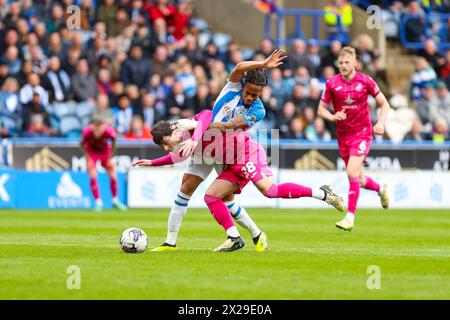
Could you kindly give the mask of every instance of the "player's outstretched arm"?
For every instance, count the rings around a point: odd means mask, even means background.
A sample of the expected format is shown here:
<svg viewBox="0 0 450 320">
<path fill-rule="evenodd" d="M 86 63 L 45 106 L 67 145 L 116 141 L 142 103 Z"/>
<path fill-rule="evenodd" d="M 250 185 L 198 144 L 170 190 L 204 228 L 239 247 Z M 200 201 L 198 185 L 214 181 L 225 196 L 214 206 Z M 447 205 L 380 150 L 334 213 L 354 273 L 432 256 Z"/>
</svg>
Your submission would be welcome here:
<svg viewBox="0 0 450 320">
<path fill-rule="evenodd" d="M 160 166 L 170 165 L 181 162 L 186 160 L 187 158 L 180 155 L 179 153 L 172 152 L 167 155 L 153 160 L 143 159 L 137 160 L 132 163 L 132 167 L 155 166 L 153 167 Z"/>
<path fill-rule="evenodd" d="M 245 121 L 242 115 L 236 116 L 238 117 L 233 118 L 226 122 L 215 122 L 210 124 L 209 129 L 216 129 L 222 132 L 227 132 L 225 131 L 229 129 L 232 130 L 240 129 L 244 129 L 248 127 L 248 125 Z"/>
<path fill-rule="evenodd" d="M 267 58 L 263 61 L 243 61 L 237 64 L 233 70 L 231 71 L 227 81 L 234 82 L 239 82 L 243 79 L 245 72 L 264 68 L 268 68 L 270 69 L 275 68 L 282 64 L 284 59 L 288 57 L 285 54 L 285 50 L 282 49 L 280 50 L 277 49 Z"/>
<path fill-rule="evenodd" d="M 380 115 L 379 119 L 373 128 L 375 134 L 382 135 L 384 134 L 384 125 L 388 115 L 390 108 L 390 107 L 389 103 L 386 98 L 382 92 L 381 92 L 375 97 L 378 106 L 382 109 L 380 111 Z"/>
</svg>

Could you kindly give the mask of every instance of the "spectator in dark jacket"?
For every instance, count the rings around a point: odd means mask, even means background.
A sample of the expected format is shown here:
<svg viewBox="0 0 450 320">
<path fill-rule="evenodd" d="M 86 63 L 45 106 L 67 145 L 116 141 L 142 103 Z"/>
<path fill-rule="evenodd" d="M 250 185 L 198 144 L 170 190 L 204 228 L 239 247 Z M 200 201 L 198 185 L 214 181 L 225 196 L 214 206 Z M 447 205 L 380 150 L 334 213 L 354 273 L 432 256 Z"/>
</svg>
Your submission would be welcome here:
<svg viewBox="0 0 450 320">
<path fill-rule="evenodd" d="M 151 74 L 151 68 L 150 64 L 147 60 L 143 58 L 143 54 L 141 46 L 133 45 L 130 50 L 129 58 L 128 58 L 122 63 L 120 77 L 121 81 L 127 86 L 128 85 L 133 84 L 139 87 L 139 89 L 145 88 L 148 84 Z"/>
<path fill-rule="evenodd" d="M 43 84 L 44 88 L 46 88 L 49 93 L 49 99 L 50 103 L 57 102 L 64 102 L 70 99 L 70 77 L 65 71 L 61 69 L 61 65 L 60 60 L 58 56 L 52 56 L 49 61 L 49 69 L 44 77 Z"/>
</svg>

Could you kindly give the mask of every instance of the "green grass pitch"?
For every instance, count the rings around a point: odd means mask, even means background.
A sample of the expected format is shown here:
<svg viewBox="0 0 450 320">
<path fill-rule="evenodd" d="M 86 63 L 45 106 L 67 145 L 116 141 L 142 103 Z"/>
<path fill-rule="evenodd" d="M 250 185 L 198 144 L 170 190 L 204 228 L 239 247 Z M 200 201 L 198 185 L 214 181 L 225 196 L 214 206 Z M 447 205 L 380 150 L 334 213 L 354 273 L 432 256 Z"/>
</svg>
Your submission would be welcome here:
<svg viewBox="0 0 450 320">
<path fill-rule="evenodd" d="M 129 227 L 141 227 L 148 234 L 150 248 L 161 244 L 165 239 L 168 209 L 155 210 L 105 211 L 101 212 L 81 211 L 30 211 L 0 210 L 0 299 L 316 299 L 450 299 L 450 210 L 359 210 L 353 232 L 339 231 L 334 225 L 342 216 L 334 210 L 293 210 L 249 209 L 249 213 L 268 235 L 270 250 L 262 253 L 255 252 L 249 234 L 244 230 L 240 230 L 246 241 L 245 249 L 230 253 L 212 253 L 213 249 L 225 240 L 224 233 L 207 210 L 189 210 L 180 232 L 177 252 L 146 252 L 142 254 L 127 254 L 121 251 L 118 241 L 122 231 Z M 79 266 L 81 274 L 81 289 L 67 289 L 67 279 L 72 275 L 66 271 L 70 265 Z M 367 282 L 374 284 L 369 266 L 378 266 L 380 273 L 380 289 L 368 289 Z"/>
</svg>

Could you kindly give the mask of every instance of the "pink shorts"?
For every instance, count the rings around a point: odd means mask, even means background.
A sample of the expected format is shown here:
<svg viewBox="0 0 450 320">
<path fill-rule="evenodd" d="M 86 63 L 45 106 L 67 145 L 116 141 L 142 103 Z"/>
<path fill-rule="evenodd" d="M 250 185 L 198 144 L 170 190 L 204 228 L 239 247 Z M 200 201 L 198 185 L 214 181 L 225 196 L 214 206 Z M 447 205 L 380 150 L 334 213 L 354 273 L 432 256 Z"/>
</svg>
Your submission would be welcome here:
<svg viewBox="0 0 450 320">
<path fill-rule="evenodd" d="M 347 139 L 338 140 L 339 151 L 346 165 L 348 163 L 350 156 L 363 156 L 366 158 L 370 150 L 372 139 L 371 137 L 356 137 L 352 139 L 346 138 Z"/>
<path fill-rule="evenodd" d="M 87 153 L 89 160 L 93 161 L 94 165 L 99 161 L 101 162 L 102 167 L 106 169 L 108 167 L 108 163 L 110 158 L 111 153 L 109 151 L 102 153 L 98 153 L 91 151 L 87 151 Z"/>
<path fill-rule="evenodd" d="M 266 161 L 255 163 L 251 161 L 244 164 L 225 165 L 223 171 L 218 175 L 217 179 L 221 179 L 237 185 L 238 188 L 235 192 L 235 194 L 240 194 L 243 188 L 251 181 L 255 183 L 263 178 L 263 174 L 266 176 L 273 176 L 272 172 Z"/>
</svg>

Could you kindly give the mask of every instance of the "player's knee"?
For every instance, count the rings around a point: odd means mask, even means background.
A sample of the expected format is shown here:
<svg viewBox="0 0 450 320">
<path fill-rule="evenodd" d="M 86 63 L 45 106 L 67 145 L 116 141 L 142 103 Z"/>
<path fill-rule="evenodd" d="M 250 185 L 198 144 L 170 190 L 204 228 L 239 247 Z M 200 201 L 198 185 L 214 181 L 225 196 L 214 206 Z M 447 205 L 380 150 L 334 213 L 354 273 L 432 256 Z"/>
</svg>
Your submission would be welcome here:
<svg viewBox="0 0 450 320">
<path fill-rule="evenodd" d="M 359 179 L 359 183 L 361 187 L 364 187 L 366 182 L 366 181 L 365 177 L 361 177 L 360 175 Z"/>
<path fill-rule="evenodd" d="M 220 200 L 220 198 L 214 195 L 206 193 L 204 197 L 204 202 L 208 205 L 209 205 L 219 200 Z"/>
</svg>

